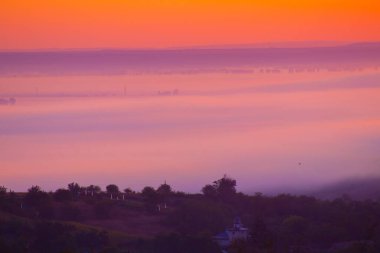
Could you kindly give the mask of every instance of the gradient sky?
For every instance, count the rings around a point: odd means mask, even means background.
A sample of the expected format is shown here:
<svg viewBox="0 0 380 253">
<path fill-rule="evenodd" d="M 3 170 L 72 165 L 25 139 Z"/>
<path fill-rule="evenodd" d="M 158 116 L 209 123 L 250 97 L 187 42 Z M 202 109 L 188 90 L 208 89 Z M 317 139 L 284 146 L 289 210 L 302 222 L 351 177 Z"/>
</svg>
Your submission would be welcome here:
<svg viewBox="0 0 380 253">
<path fill-rule="evenodd" d="M 14 50 L 60 48 L 111 48 L 176 47 L 202 45 L 247 44 L 252 43 L 298 41 L 380 41 L 380 2 L 376 0 L 286 0 L 236 0 L 232 1 L 214 0 L 147 0 L 143 1 L 129 0 L 25 0 L 2 0 L 0 4 L 0 50 Z"/>
</svg>

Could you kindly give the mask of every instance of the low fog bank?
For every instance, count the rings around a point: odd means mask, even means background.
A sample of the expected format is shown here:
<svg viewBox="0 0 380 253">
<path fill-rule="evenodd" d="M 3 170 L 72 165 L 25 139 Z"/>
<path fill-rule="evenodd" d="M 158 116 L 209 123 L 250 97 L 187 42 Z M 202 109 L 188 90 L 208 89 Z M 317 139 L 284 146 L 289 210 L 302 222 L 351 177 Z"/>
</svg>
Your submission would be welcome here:
<svg viewBox="0 0 380 253">
<path fill-rule="evenodd" d="M 0 106 L 0 159 L 2 166 L 0 177 L 5 185 L 15 191 L 24 191 L 32 185 L 39 185 L 45 189 L 52 190 L 74 181 L 84 185 L 96 184 L 104 187 L 107 182 L 138 190 L 148 185 L 156 187 L 166 180 L 176 190 L 195 193 L 200 191 L 204 185 L 226 173 L 237 179 L 239 191 L 246 193 L 262 192 L 266 194 L 286 192 L 301 194 L 325 194 L 317 196 L 329 198 L 328 194 L 332 192 L 338 197 L 344 194 L 331 186 L 343 179 L 357 176 L 378 175 L 380 146 L 380 116 L 379 70 L 299 72 L 273 73 L 273 68 L 269 73 L 200 75 L 153 75 L 106 77 L 82 77 L 6 78 L 0 79 L 0 94 L 36 94 L 30 97 L 15 97 L 18 103 Z M 67 97 L 67 94 L 88 94 L 88 97 Z M 48 97 L 55 93 L 59 97 Z M 104 94 L 97 97 L 90 94 Z M 120 94 L 115 97 L 107 94 Z"/>
<path fill-rule="evenodd" d="M 256 194 L 260 192 L 266 195 L 273 196 L 280 194 L 285 194 L 300 195 L 313 196 L 319 199 L 333 200 L 337 198 L 341 198 L 349 200 L 357 200 L 361 201 L 366 200 L 380 200 L 380 175 L 351 177 L 334 181 L 334 182 L 323 183 L 323 182 L 317 185 L 313 185 L 308 187 L 301 184 L 294 183 L 292 186 L 276 187 L 268 187 L 261 191 L 247 191 L 246 193 L 250 195 Z"/>
<path fill-rule="evenodd" d="M 308 193 L 318 198 L 327 199 L 333 199 L 339 197 L 350 198 L 354 200 L 364 200 L 369 199 L 376 200 L 380 200 L 380 176 L 378 175 L 371 177 L 367 177 L 351 178 L 337 182 L 333 184 L 329 184 Z"/>
</svg>

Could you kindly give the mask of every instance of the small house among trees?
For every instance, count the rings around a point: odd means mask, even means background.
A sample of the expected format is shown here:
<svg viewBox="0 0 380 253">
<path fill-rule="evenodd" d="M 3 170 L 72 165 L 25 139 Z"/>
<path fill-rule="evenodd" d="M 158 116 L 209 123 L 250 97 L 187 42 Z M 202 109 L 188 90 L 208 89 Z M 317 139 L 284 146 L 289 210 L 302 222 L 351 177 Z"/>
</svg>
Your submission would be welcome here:
<svg viewBox="0 0 380 253">
<path fill-rule="evenodd" d="M 226 248 L 230 246 L 236 241 L 246 241 L 249 237 L 249 232 L 248 228 L 244 227 L 239 217 L 234 218 L 234 223 L 232 228 L 228 228 L 223 232 L 220 233 L 215 236 L 214 235 L 214 239 L 222 249 Z"/>
</svg>

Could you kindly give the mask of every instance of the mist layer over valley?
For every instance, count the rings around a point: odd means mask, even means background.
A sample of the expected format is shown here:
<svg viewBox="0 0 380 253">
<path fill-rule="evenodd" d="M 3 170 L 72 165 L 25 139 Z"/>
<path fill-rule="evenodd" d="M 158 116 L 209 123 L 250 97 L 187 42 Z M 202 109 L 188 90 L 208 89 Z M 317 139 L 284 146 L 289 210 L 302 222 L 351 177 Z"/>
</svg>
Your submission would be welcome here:
<svg viewBox="0 0 380 253">
<path fill-rule="evenodd" d="M 23 192 L 33 183 L 52 190 L 74 181 L 84 185 L 95 184 L 102 186 L 110 182 L 138 190 L 147 185 L 158 185 L 166 180 L 176 189 L 188 192 L 198 192 L 204 184 L 224 174 L 232 175 L 238 182 L 238 190 L 248 193 L 260 192 L 306 192 L 349 178 L 378 176 L 380 167 L 379 153 L 380 149 L 380 70 L 376 55 L 379 51 L 371 45 L 363 51 L 350 50 L 348 57 L 340 47 L 332 57 L 305 50 L 283 63 L 278 56 L 259 58 L 253 56 L 269 52 L 256 50 L 251 57 L 240 53 L 219 53 L 207 63 L 201 63 L 202 56 L 198 50 L 195 55 L 186 51 L 187 58 L 171 52 L 166 60 L 157 60 L 157 55 L 132 58 L 131 63 L 114 61 L 103 69 L 94 69 L 85 61 L 81 70 L 79 62 L 61 61 L 62 65 L 46 67 L 50 58 L 44 53 L 30 57 L 23 55 L 22 62 L 42 61 L 34 67 L 2 62 L 0 82 L 0 98 L 14 97 L 17 101 L 14 105 L 0 106 L 0 158 L 2 167 L 0 176 L 10 189 Z M 162 68 L 152 70 L 155 61 L 163 62 Z M 230 58 L 231 64 L 218 65 L 218 56 L 228 63 Z M 112 73 L 109 66 L 116 66 L 117 73 Z M 92 55 L 98 63 L 104 58 Z"/>
</svg>

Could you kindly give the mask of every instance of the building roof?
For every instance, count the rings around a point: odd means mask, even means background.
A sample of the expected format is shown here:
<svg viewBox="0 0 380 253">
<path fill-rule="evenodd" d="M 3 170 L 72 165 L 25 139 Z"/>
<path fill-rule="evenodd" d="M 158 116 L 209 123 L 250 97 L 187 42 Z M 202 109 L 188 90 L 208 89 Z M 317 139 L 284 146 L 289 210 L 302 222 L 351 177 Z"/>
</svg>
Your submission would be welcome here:
<svg viewBox="0 0 380 253">
<path fill-rule="evenodd" d="M 219 240 L 229 240 L 228 234 L 224 231 L 220 233 L 219 233 L 213 237 L 216 239 Z"/>
</svg>

